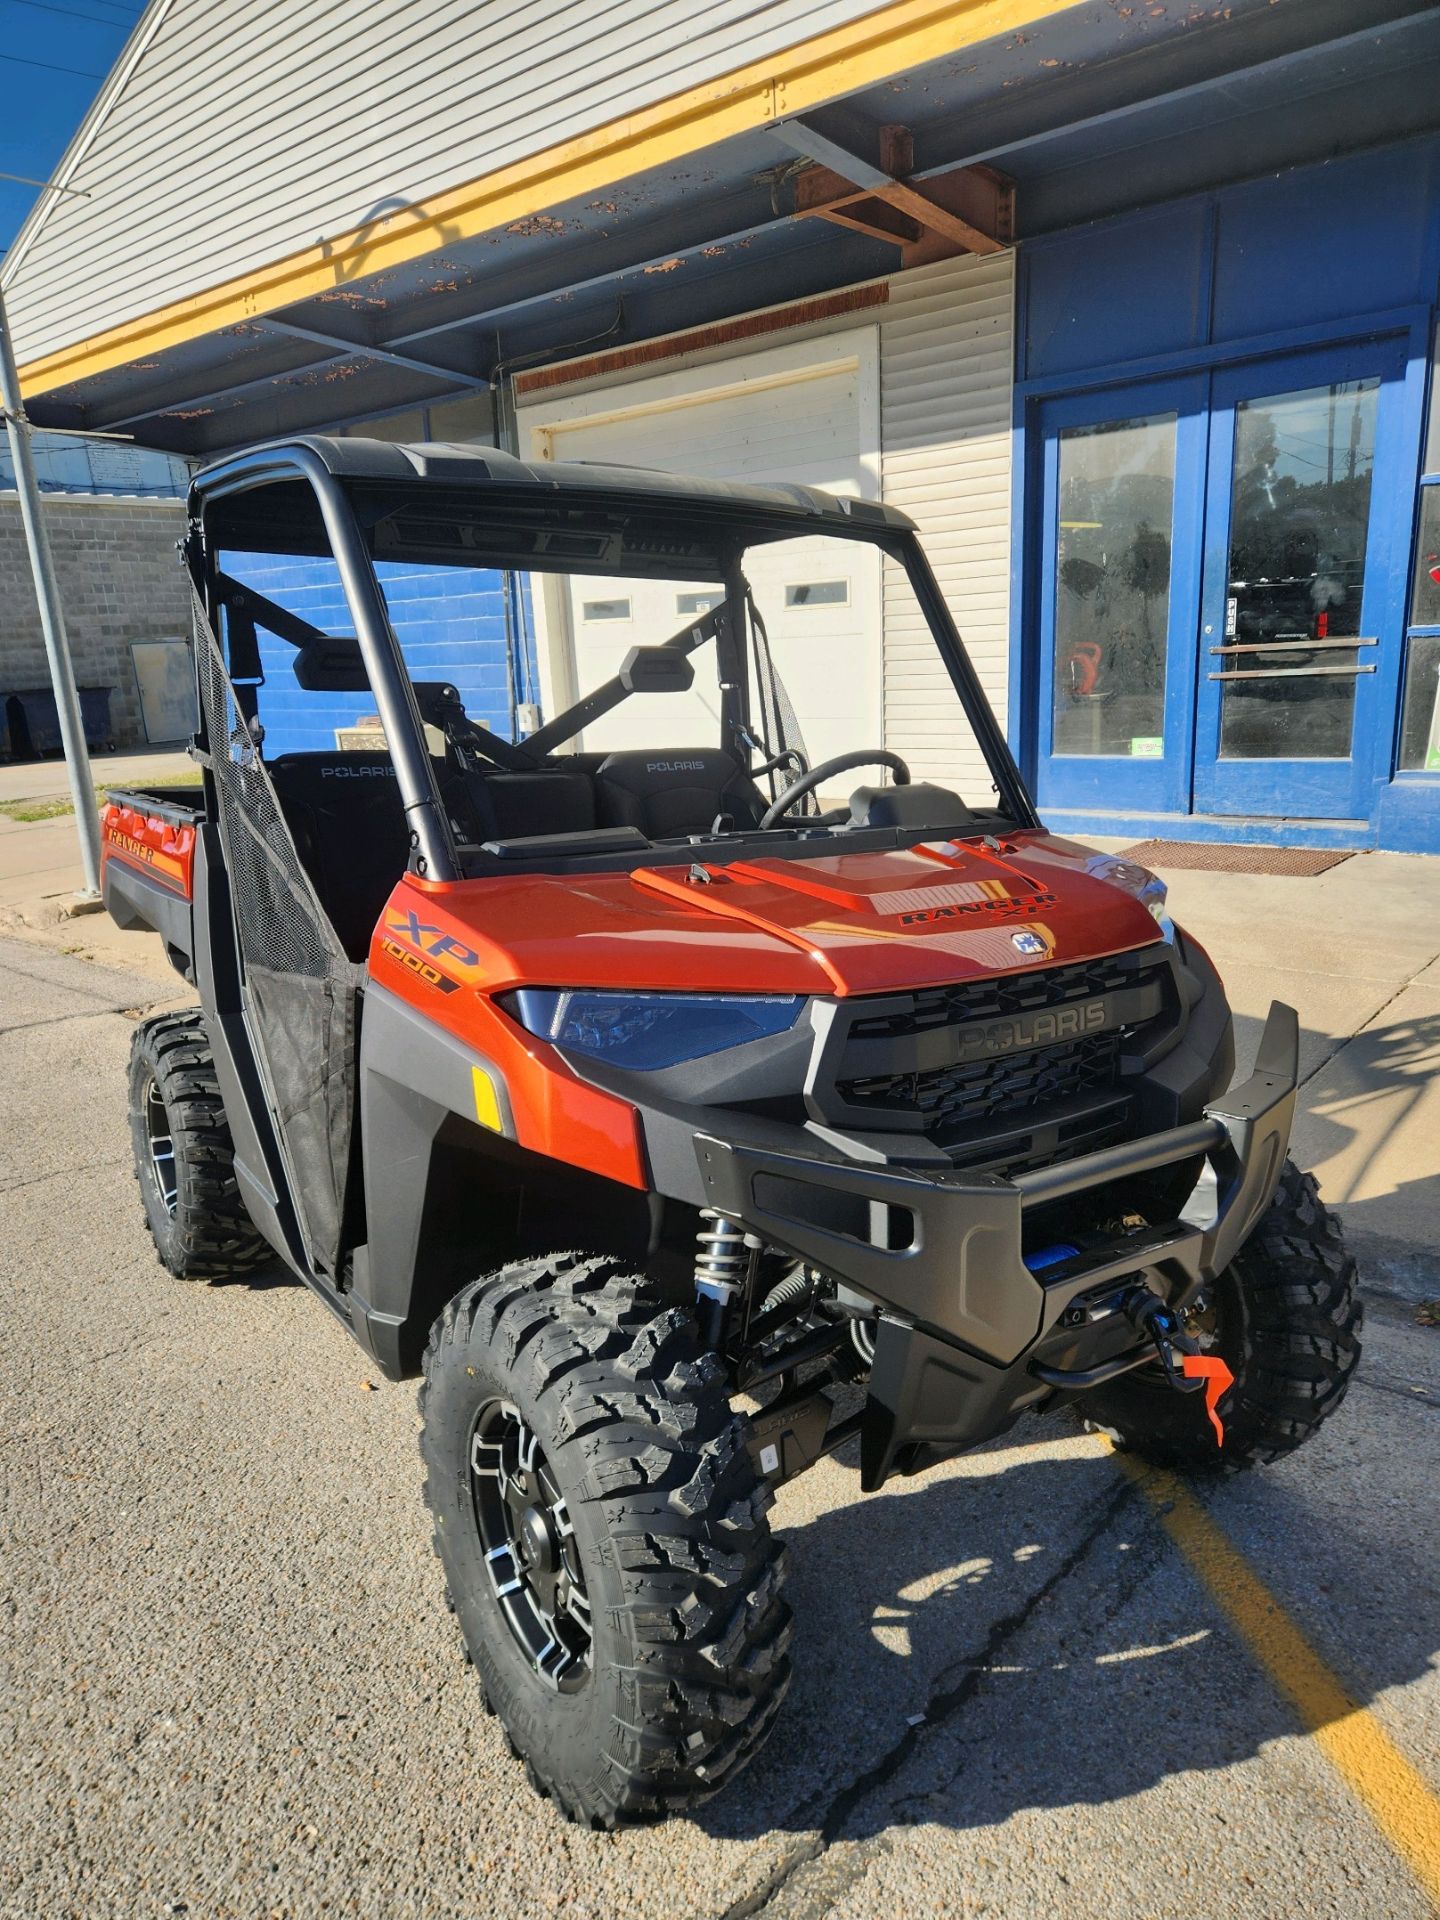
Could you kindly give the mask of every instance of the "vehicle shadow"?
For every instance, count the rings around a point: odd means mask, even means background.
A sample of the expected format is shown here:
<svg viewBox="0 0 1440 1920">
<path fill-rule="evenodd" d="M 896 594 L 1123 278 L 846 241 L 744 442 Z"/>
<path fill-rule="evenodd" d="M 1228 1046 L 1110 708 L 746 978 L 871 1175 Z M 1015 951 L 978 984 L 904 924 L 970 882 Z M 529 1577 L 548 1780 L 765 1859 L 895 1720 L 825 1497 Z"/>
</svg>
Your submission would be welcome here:
<svg viewBox="0 0 1440 1920">
<path fill-rule="evenodd" d="M 285 1262 L 276 1256 L 267 1260 L 259 1267 L 244 1272 L 214 1278 L 209 1283 L 213 1288 L 259 1293 L 288 1288 L 298 1288 L 305 1285 Z"/>
<path fill-rule="evenodd" d="M 993 1826 L 1020 1812 L 1122 1801 L 1176 1774 L 1227 1768 L 1299 1729 L 1293 1713 L 1255 1667 L 1138 1492 L 1105 1453 L 1074 1450 L 1075 1416 L 1065 1412 L 1030 1426 L 1031 1445 L 1000 1444 L 974 1458 L 975 1473 L 898 1485 L 780 1530 L 792 1552 L 789 1592 L 797 1617 L 794 1683 L 769 1742 L 735 1787 L 691 1816 L 711 1838 L 755 1838 L 775 1830 L 862 1839 L 921 1821 L 963 1829 Z M 1364 1676 L 1341 1674 L 1360 1702 L 1428 1673 L 1440 1645 L 1435 1609 L 1391 1607 L 1382 1641 L 1366 1640 Z M 1432 1592 L 1435 1576 L 1423 1538 L 1397 1554 L 1394 1538 L 1373 1539 L 1362 1508 L 1347 1536 L 1329 1547 L 1336 1581 L 1372 1579 L 1381 1564 L 1391 1597 Z M 1318 1512 L 1297 1472 L 1280 1467 L 1268 1491 L 1277 1547 L 1333 1528 L 1333 1510 Z M 1205 1496 L 1223 1524 L 1228 1487 Z"/>
<path fill-rule="evenodd" d="M 1387 1018 L 1381 1013 L 1376 1024 L 1329 1046 L 1326 1056 L 1302 1085 L 1291 1144 L 1297 1163 L 1315 1171 L 1325 1203 L 1336 1211 L 1361 1268 L 1362 1283 L 1405 1293 L 1440 1294 L 1440 1271 L 1433 1256 L 1440 1230 L 1440 1015 L 1416 1014 Z M 1322 1038 L 1307 1032 L 1305 1041 Z"/>
<path fill-rule="evenodd" d="M 738 1787 L 699 1811 L 696 1822 L 712 1836 L 753 1837 L 775 1829 L 862 1839 L 921 1819 L 973 1829 L 1027 1810 L 1113 1803 L 1179 1773 L 1227 1768 L 1298 1729 L 1293 1712 L 1253 1665 L 1138 1493 L 1104 1454 L 1075 1451 L 1076 1413 L 1062 1409 L 1021 1427 L 972 1458 L 963 1474 L 906 1482 L 790 1522 L 786 1510 L 810 1505 L 806 1483 L 780 1493 L 774 1522 L 791 1548 L 790 1594 L 797 1614 L 796 1678 L 773 1735 Z M 1433 1249 L 1440 1237 L 1440 1174 L 1396 1152 L 1396 1130 L 1406 1128 L 1413 1149 L 1440 1064 L 1440 1018 L 1421 1016 L 1385 1022 L 1352 1038 L 1306 1029 L 1296 1130 L 1301 1164 L 1314 1167 L 1360 1263 L 1362 1287 L 1440 1293 Z M 1316 1496 L 1309 1449 L 1293 1461 L 1201 1492 L 1220 1526 L 1261 1497 L 1270 1531 L 1255 1570 L 1284 1584 L 1308 1541 L 1324 1540 L 1324 1582 L 1376 1603 L 1385 1632 L 1345 1637 L 1365 1670 L 1342 1666 L 1341 1678 L 1359 1704 L 1428 1673 L 1440 1649 L 1440 1608 L 1414 1602 L 1436 1591 L 1435 1547 L 1423 1529 L 1403 1539 L 1358 1498 L 1337 1529 L 1335 1508 Z M 1236 1020 L 1240 1073 L 1248 1070 L 1261 1022 Z M 1343 1422 L 1363 1417 L 1353 1398 L 1317 1447 L 1343 1442 Z"/>
</svg>

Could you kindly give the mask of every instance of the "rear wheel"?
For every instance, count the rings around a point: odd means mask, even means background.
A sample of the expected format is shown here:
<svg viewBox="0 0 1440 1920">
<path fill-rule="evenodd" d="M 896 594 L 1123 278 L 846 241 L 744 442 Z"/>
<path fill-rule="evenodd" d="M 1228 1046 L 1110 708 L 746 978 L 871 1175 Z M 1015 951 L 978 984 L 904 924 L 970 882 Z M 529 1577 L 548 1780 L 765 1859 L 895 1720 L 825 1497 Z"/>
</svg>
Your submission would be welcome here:
<svg viewBox="0 0 1440 1920">
<path fill-rule="evenodd" d="M 234 1175 L 232 1143 L 201 1013 L 190 1011 L 153 1017 L 140 1023 L 133 1035 L 129 1079 L 129 1113 L 136 1172 L 147 1225 L 163 1265 L 180 1279 L 218 1279 L 249 1271 L 273 1256 L 249 1218 Z"/>
<path fill-rule="evenodd" d="M 601 1259 L 563 1256 L 516 1264 L 465 1289 L 433 1328 L 421 1391 L 422 1447 L 437 1548 L 468 1653 L 531 1781 L 567 1817 L 603 1829 L 706 1798 L 758 1749 L 788 1685 L 790 1614 L 780 1595 L 784 1557 L 764 1518 L 772 1497 L 753 1469 L 718 1359 L 701 1349 L 692 1320 Z"/>
<path fill-rule="evenodd" d="M 1270 1207 L 1245 1245 L 1214 1282 L 1204 1306 L 1190 1323 L 1203 1348 L 1221 1356 L 1234 1376 L 1234 1386 L 1219 1405 L 1225 1440 L 1218 1446 L 1200 1393 L 1177 1394 L 1149 1369 L 1131 1372 L 1078 1398 L 1079 1411 L 1121 1446 L 1165 1467 L 1211 1474 L 1276 1460 L 1305 1442 L 1341 1404 L 1360 1356 L 1361 1307 L 1355 1262 L 1344 1247 L 1337 1221 L 1320 1201 L 1314 1180 L 1287 1161 Z"/>
</svg>

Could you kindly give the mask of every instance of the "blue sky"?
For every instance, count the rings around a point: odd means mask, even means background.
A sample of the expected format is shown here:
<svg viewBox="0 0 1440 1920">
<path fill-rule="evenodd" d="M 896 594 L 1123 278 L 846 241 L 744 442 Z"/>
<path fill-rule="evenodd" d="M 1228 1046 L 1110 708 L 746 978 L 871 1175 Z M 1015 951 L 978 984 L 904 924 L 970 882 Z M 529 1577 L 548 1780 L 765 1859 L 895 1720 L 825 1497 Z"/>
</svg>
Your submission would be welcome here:
<svg viewBox="0 0 1440 1920">
<path fill-rule="evenodd" d="M 140 0 L 0 0 L 0 170 L 45 180 L 55 166 L 143 9 Z M 0 250 L 9 244 L 36 196 L 34 188 L 0 180 Z"/>
</svg>

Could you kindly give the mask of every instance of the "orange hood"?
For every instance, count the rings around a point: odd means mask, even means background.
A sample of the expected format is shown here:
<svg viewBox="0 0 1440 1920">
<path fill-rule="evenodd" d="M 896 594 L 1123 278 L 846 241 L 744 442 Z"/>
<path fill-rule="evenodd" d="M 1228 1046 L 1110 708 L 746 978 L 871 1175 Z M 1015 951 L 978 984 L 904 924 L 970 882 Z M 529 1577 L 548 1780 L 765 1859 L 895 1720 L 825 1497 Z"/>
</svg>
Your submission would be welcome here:
<svg viewBox="0 0 1440 1920">
<path fill-rule="evenodd" d="M 421 953 L 441 974 L 491 992 L 515 986 L 586 986 L 652 990 L 792 992 L 846 995 L 900 990 L 1098 957 L 1144 945 L 1158 938 L 1155 920 L 1133 891 L 1144 870 L 1131 867 L 1116 881 L 1113 860 L 1041 832 L 983 841 L 938 841 L 906 851 L 832 854 L 812 859 L 681 862 L 611 874 L 495 876 L 436 887 L 408 876 L 395 891 L 377 930 L 376 945 Z"/>
</svg>

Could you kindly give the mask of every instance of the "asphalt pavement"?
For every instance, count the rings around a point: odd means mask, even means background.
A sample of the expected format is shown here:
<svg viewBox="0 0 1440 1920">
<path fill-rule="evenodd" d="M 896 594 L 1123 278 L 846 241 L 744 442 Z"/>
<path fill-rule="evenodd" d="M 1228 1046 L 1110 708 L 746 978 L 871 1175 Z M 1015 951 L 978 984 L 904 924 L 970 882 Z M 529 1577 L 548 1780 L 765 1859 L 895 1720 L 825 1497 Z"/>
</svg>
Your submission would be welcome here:
<svg viewBox="0 0 1440 1920">
<path fill-rule="evenodd" d="M 387 1385 L 320 1304 L 276 1269 L 233 1286 L 184 1286 L 157 1267 L 141 1222 L 125 1121 L 125 1061 L 135 1019 L 184 990 L 158 968 L 83 959 L 89 921 L 51 943 L 0 939 L 0 1910 L 8 1920 L 151 1916 L 636 1916 L 645 1920 L 954 1915 L 1183 1920 L 1406 1920 L 1440 1910 L 1440 1587 L 1434 1511 L 1440 1476 L 1440 1332 L 1417 1324 L 1413 1296 L 1440 1288 L 1425 1242 L 1440 1156 L 1430 1105 L 1437 937 L 1404 872 L 1396 902 L 1366 911 L 1372 987 L 1335 988 L 1335 915 L 1351 880 L 1279 883 L 1309 1048 L 1301 1135 L 1368 1250 L 1369 1322 L 1363 1367 L 1345 1406 L 1313 1444 L 1289 1462 L 1200 1493 L 1135 1480 L 1067 1414 L 1036 1419 L 980 1453 L 866 1498 L 845 1455 L 779 1492 L 774 1519 L 791 1546 L 798 1675 L 767 1750 L 718 1800 L 664 1825 L 604 1838 L 570 1829 L 529 1790 L 459 1653 L 421 1507 L 414 1387 Z M 1243 887 L 1205 890 L 1187 874 L 1187 914 L 1234 973 L 1244 1053 L 1273 983 L 1255 960 L 1255 911 Z"/>
</svg>

